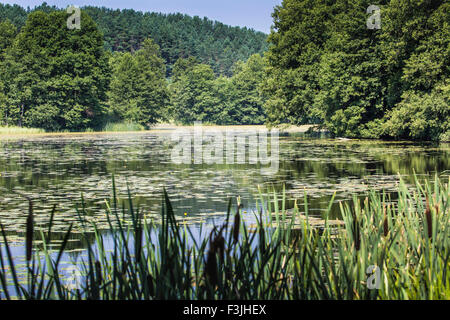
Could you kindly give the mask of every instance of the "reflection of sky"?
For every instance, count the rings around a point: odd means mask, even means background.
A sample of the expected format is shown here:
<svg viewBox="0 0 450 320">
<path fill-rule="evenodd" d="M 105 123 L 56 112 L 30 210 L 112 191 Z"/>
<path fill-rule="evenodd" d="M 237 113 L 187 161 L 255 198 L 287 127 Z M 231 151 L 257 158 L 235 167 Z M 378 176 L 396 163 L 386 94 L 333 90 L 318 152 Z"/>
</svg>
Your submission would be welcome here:
<svg viewBox="0 0 450 320">
<path fill-rule="evenodd" d="M 79 6 L 85 6 L 87 5 L 112 8 L 126 9 L 133 9 L 138 11 L 151 12 L 176 13 L 179 12 L 193 16 L 207 17 L 212 20 L 216 20 L 232 26 L 245 26 L 262 32 L 269 33 L 272 20 L 271 14 L 274 6 L 281 4 L 281 0 L 229 0 L 225 1 L 217 0 L 152 0 L 148 1 L 140 0 L 130 0 L 126 1 L 120 0 L 101 1 L 97 0 L 45 0 L 50 6 L 55 5 L 60 8 L 64 8 L 71 4 Z M 42 3 L 42 0 L 5 0 L 1 3 L 14 4 L 18 4 L 25 8 L 28 6 L 32 8 Z"/>
</svg>

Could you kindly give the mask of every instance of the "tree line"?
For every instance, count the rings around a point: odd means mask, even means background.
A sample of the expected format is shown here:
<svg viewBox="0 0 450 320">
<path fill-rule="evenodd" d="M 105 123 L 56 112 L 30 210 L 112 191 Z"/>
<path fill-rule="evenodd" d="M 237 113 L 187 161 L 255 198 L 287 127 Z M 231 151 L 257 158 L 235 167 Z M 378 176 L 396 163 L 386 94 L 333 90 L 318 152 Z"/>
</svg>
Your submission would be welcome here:
<svg viewBox="0 0 450 320">
<path fill-rule="evenodd" d="M 258 90 L 263 77 L 264 65 L 262 56 L 258 54 L 252 55 L 247 62 L 238 61 L 232 66 L 233 75 L 229 77 L 215 74 L 212 66 L 202 63 L 197 57 L 180 58 L 175 62 L 171 78 L 167 78 L 166 65 L 159 46 L 150 38 L 144 40 L 136 51 L 124 52 L 111 52 L 105 48 L 102 33 L 85 10 L 81 11 L 81 28 L 72 30 L 67 29 L 68 12 L 52 10 L 48 13 L 36 10 L 28 15 L 23 27 L 19 30 L 8 20 L 0 22 L 0 124 L 42 128 L 49 131 L 99 129 L 107 123 L 129 121 L 148 127 L 159 121 L 174 121 L 178 123 L 189 124 L 197 120 L 218 124 L 264 124 L 263 102 Z"/>
<path fill-rule="evenodd" d="M 285 0 L 273 11 L 274 29 L 268 39 L 272 45 L 267 53 L 268 67 L 264 88 L 268 99 L 265 105 L 269 121 L 274 124 L 287 122 L 296 124 L 309 123 L 321 124 L 330 130 L 334 135 L 351 137 L 438 140 L 450 141 L 450 82 L 449 78 L 450 64 L 450 2 L 443 0 L 377 0 L 380 8 L 381 29 L 369 29 L 366 22 L 370 16 L 366 10 L 374 1 L 358 0 L 351 1 L 341 0 Z"/>
<path fill-rule="evenodd" d="M 257 53 L 261 54 L 268 49 L 267 35 L 247 28 L 233 27 L 206 18 L 192 17 L 182 14 L 166 14 L 151 12 L 142 12 L 129 9 L 123 10 L 117 10 L 101 7 L 87 6 L 80 8 L 94 20 L 103 36 L 106 51 L 134 52 L 140 49 L 141 45 L 145 39 L 150 38 L 160 47 L 161 55 L 166 65 L 166 75 L 170 77 L 173 66 L 179 58 L 186 58 L 193 56 L 197 58 L 199 62 L 210 65 L 217 75 L 231 76 L 233 65 L 238 61 L 245 61 L 253 54 Z M 56 7 L 47 5 L 44 1 L 42 5 L 32 9 L 25 9 L 17 5 L 0 4 L 0 21 L 9 20 L 20 30 L 25 24 L 28 16 L 31 12 L 38 11 L 49 13 L 60 10 Z"/>
<path fill-rule="evenodd" d="M 334 136 L 391 139 L 450 140 L 450 85 L 449 77 L 450 55 L 449 2 L 442 0 L 380 0 L 381 14 L 381 29 L 369 29 L 367 25 L 369 0 L 284 0 L 273 12 L 274 25 L 268 39 L 268 51 L 234 57 L 227 72 L 191 48 L 168 59 L 167 53 L 176 47 L 171 40 L 131 37 L 128 30 L 121 39 L 119 30 L 103 32 L 90 16 L 98 12 L 109 12 L 103 17 L 126 17 L 140 14 L 133 11 L 116 11 L 102 8 L 96 11 L 89 7 L 82 11 L 81 30 L 68 30 L 66 26 L 67 12 L 44 6 L 42 10 L 33 10 L 23 19 L 17 6 L 0 6 L 0 17 L 6 15 L 11 18 L 0 21 L 0 123 L 44 128 L 48 130 L 76 130 L 101 127 L 105 122 L 133 121 L 148 127 L 157 121 L 171 121 L 188 124 L 198 120 L 214 124 L 317 124 L 328 129 Z M 210 22 L 189 18 L 198 28 L 200 36 Z M 181 19 L 182 15 L 160 15 L 167 20 L 160 27 L 172 25 L 168 21 Z M 240 44 L 249 48 L 250 39 L 243 37 Z M 109 41 L 107 34 L 117 38 Z"/>
</svg>

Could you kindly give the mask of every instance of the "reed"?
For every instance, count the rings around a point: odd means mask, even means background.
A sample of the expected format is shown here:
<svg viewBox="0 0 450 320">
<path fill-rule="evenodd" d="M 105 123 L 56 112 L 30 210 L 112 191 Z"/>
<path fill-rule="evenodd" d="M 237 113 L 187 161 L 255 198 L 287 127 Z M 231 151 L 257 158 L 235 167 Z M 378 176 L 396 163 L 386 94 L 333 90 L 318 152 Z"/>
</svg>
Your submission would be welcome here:
<svg viewBox="0 0 450 320">
<path fill-rule="evenodd" d="M 44 263 L 40 263 L 37 250 L 31 251 L 28 284 L 22 284 L 17 279 L 17 273 L 5 231 L 0 224 L 3 242 L 0 252 L 0 285 L 5 299 L 100 299 L 104 300 L 127 299 L 137 300 L 154 299 L 286 299 L 450 299 L 450 235 L 449 230 L 450 194 L 449 183 L 436 178 L 433 182 L 408 186 L 402 181 L 398 188 L 398 199 L 394 202 L 384 193 L 371 192 L 362 205 L 356 197 L 352 201 L 340 203 L 343 225 L 331 226 L 326 213 L 322 231 L 310 223 L 307 203 L 303 209 L 295 206 L 293 210 L 286 210 L 284 195 L 280 206 L 277 196 L 261 196 L 260 210 L 255 215 L 257 226 L 251 230 L 241 217 L 241 206 L 237 204 L 234 219 L 230 219 L 231 200 L 225 224 L 216 227 L 199 241 L 195 240 L 190 226 L 182 226 L 176 217 L 167 193 L 163 194 L 162 222 L 158 224 L 145 220 L 129 194 L 127 209 L 118 203 L 114 189 L 113 198 L 106 206 L 108 221 L 113 235 L 114 249 L 112 253 L 106 252 L 102 234 L 95 230 L 96 245 L 87 247 L 88 259 L 79 265 L 84 272 L 80 290 L 70 290 L 57 269 L 72 229 L 70 225 L 55 260 L 43 241 Z M 96 226 L 84 219 L 85 211 L 80 209 L 80 224 Z M 29 222 L 27 234 L 38 233 Z M 13 288 L 7 285 L 7 275 L 13 278 Z M 51 224 L 46 236 L 41 230 L 42 240 L 46 240 L 51 230 Z M 124 223 L 122 218 L 130 215 L 131 223 Z M 7 251 L 5 262 L 1 250 Z"/>
<path fill-rule="evenodd" d="M 35 128 L 29 128 L 13 126 L 0 126 L 0 134 L 10 135 L 21 134 L 31 134 L 44 133 L 45 131 L 46 130 Z"/>
<path fill-rule="evenodd" d="M 141 131 L 145 129 L 142 125 L 132 122 L 119 122 L 115 123 L 108 123 L 104 126 L 102 131 L 107 132 L 126 132 Z"/>
</svg>

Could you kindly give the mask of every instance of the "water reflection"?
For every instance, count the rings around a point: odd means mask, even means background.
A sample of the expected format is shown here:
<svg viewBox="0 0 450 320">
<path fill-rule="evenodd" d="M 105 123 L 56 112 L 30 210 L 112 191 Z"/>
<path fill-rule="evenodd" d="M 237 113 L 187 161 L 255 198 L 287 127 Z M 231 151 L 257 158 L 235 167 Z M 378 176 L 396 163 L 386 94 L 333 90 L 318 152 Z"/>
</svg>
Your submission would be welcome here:
<svg viewBox="0 0 450 320">
<path fill-rule="evenodd" d="M 129 188 L 136 205 L 150 219 L 158 220 L 163 187 L 167 189 L 175 210 L 181 221 L 197 225 L 201 223 L 207 226 L 221 223 L 227 210 L 228 198 L 240 196 L 249 220 L 256 209 L 255 203 L 258 198 L 258 185 L 263 192 L 270 189 L 280 193 L 285 186 L 288 209 L 293 207 L 295 200 L 301 208 L 306 192 L 310 213 L 321 215 L 327 207 L 332 193 L 337 192 L 335 203 L 332 208 L 332 217 L 338 216 L 338 201 L 351 199 L 354 194 L 362 196 L 370 189 L 394 191 L 400 176 L 411 184 L 415 172 L 420 179 L 427 179 L 437 174 L 447 179 L 450 174 L 450 145 L 370 141 L 345 141 L 284 135 L 280 137 L 280 161 L 278 174 L 271 176 L 263 176 L 258 165 L 174 165 L 170 159 L 172 144 L 169 132 L 124 134 L 51 136 L 31 136 L 19 138 L 0 137 L 0 221 L 6 229 L 16 265 L 19 269 L 24 267 L 24 245 L 23 241 L 28 204 L 24 195 L 33 199 L 36 228 L 46 230 L 52 209 L 56 205 L 53 231 L 50 244 L 51 249 L 58 250 L 68 226 L 77 221 L 76 206 L 80 206 L 80 200 L 83 195 L 88 218 L 102 230 L 106 247 L 112 250 L 111 236 L 105 213 L 105 199 L 111 199 L 112 183 L 112 174 L 115 178 L 119 200 L 126 208 L 127 188 Z M 63 258 L 63 270 L 73 262 L 86 257 L 86 247 L 94 244 L 95 238 L 91 233 L 82 239 L 79 226 L 71 237 Z M 42 245 L 41 238 L 37 232 L 35 244 L 38 250 Z M 20 281 L 26 273 L 20 272 Z"/>
<path fill-rule="evenodd" d="M 20 234 L 24 229 L 28 205 L 23 195 L 33 198 L 37 225 L 45 229 L 53 205 L 57 204 L 57 213 L 55 217 L 55 232 L 64 232 L 70 223 L 77 220 L 75 205 L 80 205 L 81 194 L 85 200 L 86 210 L 101 229 L 108 229 L 104 207 L 105 199 L 111 198 L 112 182 L 111 176 L 114 175 L 120 201 L 126 200 L 128 187 L 136 203 L 148 217 L 158 218 L 163 187 L 167 189 L 177 213 L 181 217 L 188 213 L 189 221 L 197 223 L 208 218 L 223 216 L 227 208 L 228 198 L 240 196 L 248 212 L 253 210 L 258 197 L 258 184 L 263 191 L 273 188 L 280 193 L 284 185 L 289 207 L 297 198 L 300 206 L 306 191 L 312 213 L 319 215 L 327 208 L 330 196 L 337 190 L 336 201 L 350 199 L 354 193 L 364 194 L 369 188 L 390 191 L 395 190 L 400 175 L 410 183 L 414 172 L 420 177 L 428 177 L 437 174 L 444 176 L 450 173 L 450 144 L 423 144 L 399 142 L 359 141 L 341 141 L 329 139 L 309 138 L 297 135 L 280 137 L 280 168 L 277 174 L 272 176 L 262 176 L 259 166 L 246 164 L 234 165 L 175 165 L 170 160 L 172 143 L 169 132 L 146 133 L 94 135 L 31 136 L 19 138 L 0 138 L 0 220 L 9 232 Z M 337 206 L 333 206 L 333 216 L 338 215 Z"/>
</svg>

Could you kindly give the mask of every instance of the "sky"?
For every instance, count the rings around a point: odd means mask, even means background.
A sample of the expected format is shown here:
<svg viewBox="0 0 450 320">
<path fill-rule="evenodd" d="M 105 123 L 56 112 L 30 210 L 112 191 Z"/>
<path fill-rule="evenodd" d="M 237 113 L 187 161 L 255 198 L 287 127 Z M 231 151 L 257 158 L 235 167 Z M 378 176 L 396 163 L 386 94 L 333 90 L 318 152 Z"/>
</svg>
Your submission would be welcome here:
<svg viewBox="0 0 450 320">
<path fill-rule="evenodd" d="M 49 6 L 55 5 L 61 8 L 65 8 L 69 5 L 75 5 L 81 7 L 86 5 L 124 9 L 133 9 L 139 11 L 143 11 L 169 13 L 174 13 L 179 12 L 193 16 L 207 17 L 212 20 L 216 20 L 232 26 L 238 26 L 252 28 L 269 34 L 272 23 L 272 14 L 274 6 L 281 4 L 282 0 L 146 0 L 112 0 L 108 1 L 88 0 L 45 0 Z M 44 0 L 0 0 L 0 3 L 9 4 L 17 4 L 25 8 L 29 6 L 31 8 L 41 4 Z"/>
</svg>

